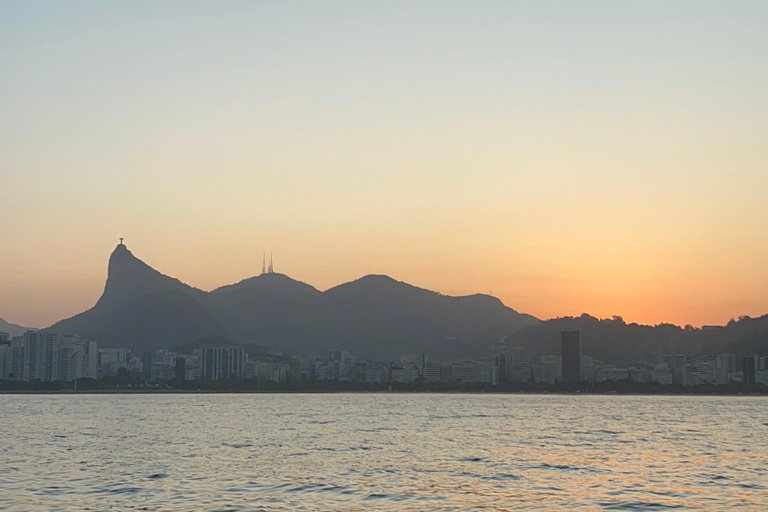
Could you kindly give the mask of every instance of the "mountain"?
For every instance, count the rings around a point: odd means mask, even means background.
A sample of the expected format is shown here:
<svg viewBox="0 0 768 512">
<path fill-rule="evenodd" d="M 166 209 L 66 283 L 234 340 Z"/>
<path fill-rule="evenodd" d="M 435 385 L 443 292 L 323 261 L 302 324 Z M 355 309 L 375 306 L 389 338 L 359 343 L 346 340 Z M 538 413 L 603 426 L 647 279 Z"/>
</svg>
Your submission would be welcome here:
<svg viewBox="0 0 768 512">
<path fill-rule="evenodd" d="M 483 331 L 502 326 L 509 331 L 539 323 L 534 317 L 518 313 L 495 298 L 484 295 L 449 297 L 383 276 L 371 275 L 323 292 L 282 274 L 267 273 L 207 292 L 194 288 L 155 270 L 137 258 L 121 242 L 110 256 L 107 281 L 102 296 L 90 310 L 55 324 L 47 330 L 97 337 L 102 346 L 120 346 L 141 351 L 175 347 L 202 338 L 225 338 L 244 343 L 253 343 L 301 355 L 323 354 L 330 349 L 347 349 L 359 357 L 392 357 L 405 353 L 424 351 L 437 358 L 446 357 L 456 352 L 456 344 L 474 339 Z"/>
<path fill-rule="evenodd" d="M 7 322 L 0 317 L 0 332 L 8 333 L 11 338 L 21 335 L 28 330 L 38 330 L 34 328 L 25 327 Z"/>
<path fill-rule="evenodd" d="M 158 272 L 137 258 L 121 243 L 116 247 L 109 259 L 107 280 L 103 294 L 93 308 L 68 319 L 56 323 L 45 330 L 98 338 L 102 346 L 121 346 L 137 351 L 165 348 L 201 337 L 229 336 L 227 331 L 200 301 L 207 296 L 206 292 L 189 286 L 176 279 Z"/>
</svg>

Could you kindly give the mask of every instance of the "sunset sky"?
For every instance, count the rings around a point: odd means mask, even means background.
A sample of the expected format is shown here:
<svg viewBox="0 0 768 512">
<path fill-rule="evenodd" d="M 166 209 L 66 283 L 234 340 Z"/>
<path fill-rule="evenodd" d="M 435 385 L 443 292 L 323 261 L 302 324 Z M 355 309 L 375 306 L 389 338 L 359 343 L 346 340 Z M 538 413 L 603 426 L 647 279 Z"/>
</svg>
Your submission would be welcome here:
<svg viewBox="0 0 768 512">
<path fill-rule="evenodd" d="M 543 318 L 587 313 L 645 323 L 721 324 L 736 316 L 768 314 L 768 2 L 467 1 L 179 2 L 36 2 L 4 0 L 0 9 L 0 318 L 40 328 L 93 306 L 103 288 L 108 257 L 121 236 L 135 255 L 162 272 L 207 290 L 260 273 L 263 251 L 274 252 L 275 270 L 323 289 L 376 272 L 447 294 L 491 293 L 512 308 Z"/>
</svg>

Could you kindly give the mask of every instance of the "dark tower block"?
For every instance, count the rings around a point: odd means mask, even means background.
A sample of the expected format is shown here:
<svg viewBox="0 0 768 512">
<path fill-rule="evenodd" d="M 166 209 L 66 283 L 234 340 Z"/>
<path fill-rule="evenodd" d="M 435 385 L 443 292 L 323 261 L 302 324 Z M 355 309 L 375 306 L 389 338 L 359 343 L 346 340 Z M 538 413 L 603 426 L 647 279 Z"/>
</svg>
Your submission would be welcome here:
<svg viewBox="0 0 768 512">
<path fill-rule="evenodd" d="M 565 330 L 561 332 L 561 350 L 562 372 L 563 382 L 567 384 L 578 382 L 581 378 L 581 354 L 579 330 Z"/>
</svg>

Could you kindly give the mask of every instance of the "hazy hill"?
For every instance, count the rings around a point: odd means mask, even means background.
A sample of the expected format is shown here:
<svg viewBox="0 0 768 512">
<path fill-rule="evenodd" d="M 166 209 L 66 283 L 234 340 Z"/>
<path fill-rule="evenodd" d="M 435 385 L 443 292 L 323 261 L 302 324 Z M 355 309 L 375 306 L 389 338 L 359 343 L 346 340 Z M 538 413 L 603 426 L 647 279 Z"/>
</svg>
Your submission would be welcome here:
<svg viewBox="0 0 768 512">
<path fill-rule="evenodd" d="M 727 352 L 742 356 L 757 353 L 768 354 L 768 315 L 755 319 L 744 317 L 719 328 L 696 329 L 691 327 L 683 328 L 668 324 L 652 326 L 625 323 L 619 316 L 609 319 L 599 319 L 585 314 L 577 317 L 556 318 L 517 330 L 509 335 L 504 346 L 498 345 L 489 347 L 490 351 L 510 349 L 523 359 L 532 358 L 548 354 L 560 354 L 560 332 L 564 329 L 574 327 L 579 329 L 582 346 L 582 354 L 592 356 L 611 364 L 626 366 L 642 361 L 656 361 L 662 355 L 676 353 L 697 356 Z"/>
<path fill-rule="evenodd" d="M 4 332 L 9 334 L 11 338 L 22 335 L 25 331 L 30 330 L 38 330 L 34 328 L 25 327 L 7 322 L 0 317 L 0 332 Z"/>
<path fill-rule="evenodd" d="M 442 357 L 454 350 L 447 338 L 475 338 L 485 329 L 500 325 L 511 330 L 540 322 L 531 316 L 519 314 L 491 296 L 450 297 L 402 283 L 385 276 L 370 276 L 321 292 L 309 285 L 280 274 L 263 274 L 208 292 L 202 291 L 156 271 L 137 258 L 121 243 L 110 256 L 107 282 L 102 296 L 91 310 L 54 324 L 49 330 L 99 337 L 102 346 L 122 346 L 136 350 L 170 348 L 202 338 L 225 338 L 244 343 L 255 343 L 300 355 L 323 354 L 329 349 L 346 349 L 361 357 L 392 357 L 404 353 L 427 351 L 435 357 Z"/>
</svg>

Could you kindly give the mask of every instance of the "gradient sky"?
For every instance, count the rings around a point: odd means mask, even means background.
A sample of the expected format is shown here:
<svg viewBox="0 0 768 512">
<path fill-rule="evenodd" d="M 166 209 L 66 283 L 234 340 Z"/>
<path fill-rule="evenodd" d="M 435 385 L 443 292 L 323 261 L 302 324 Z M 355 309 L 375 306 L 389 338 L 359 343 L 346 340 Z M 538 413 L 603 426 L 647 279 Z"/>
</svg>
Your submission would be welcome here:
<svg viewBox="0 0 768 512">
<path fill-rule="evenodd" d="M 381 273 L 447 294 L 491 293 L 515 309 L 543 318 L 588 313 L 645 323 L 720 324 L 735 316 L 768 314 L 768 2 L 646 1 L 640 2 L 506 1 L 192 2 L 36 2 L 2 0 L 0 12 L 0 318 L 40 327 L 93 306 L 103 288 L 108 256 L 122 235 L 133 253 L 160 271 L 207 290 L 260 273 L 262 251 L 274 251 L 276 270 L 324 289 L 369 273 Z"/>
</svg>

